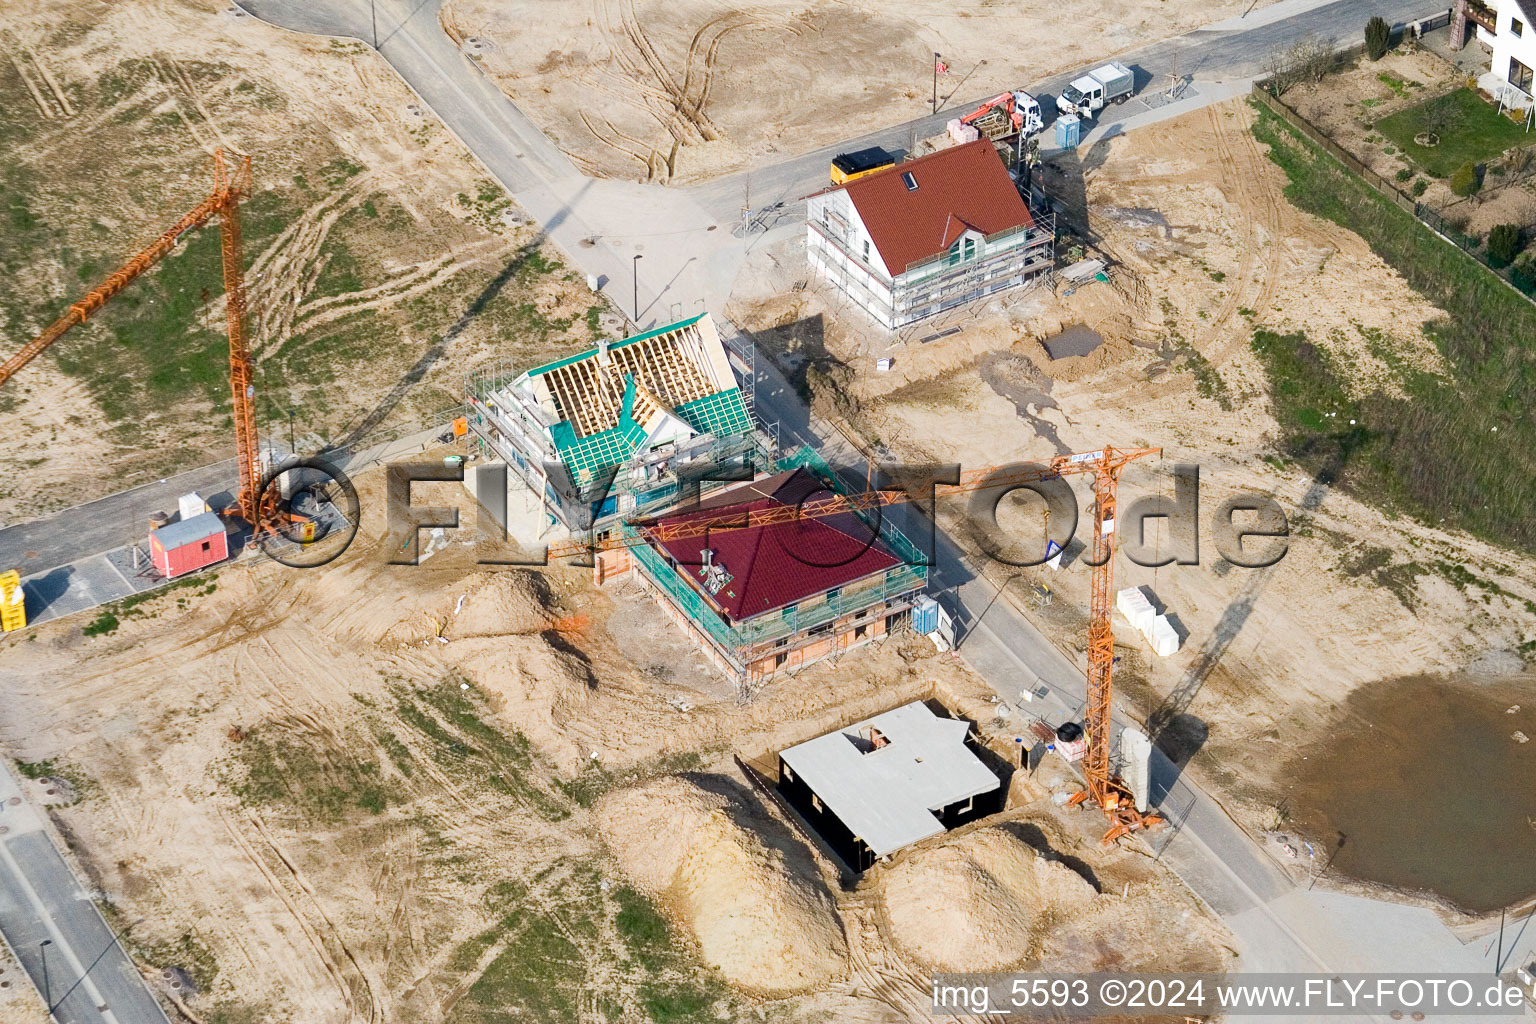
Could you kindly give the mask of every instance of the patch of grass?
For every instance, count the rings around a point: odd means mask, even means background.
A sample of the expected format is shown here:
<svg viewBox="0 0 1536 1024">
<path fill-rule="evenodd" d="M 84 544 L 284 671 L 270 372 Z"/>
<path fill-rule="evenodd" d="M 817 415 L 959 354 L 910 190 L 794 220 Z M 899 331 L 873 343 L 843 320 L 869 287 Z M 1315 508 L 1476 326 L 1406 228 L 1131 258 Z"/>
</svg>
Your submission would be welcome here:
<svg viewBox="0 0 1536 1024">
<path fill-rule="evenodd" d="M 670 952 L 671 940 L 670 926 L 648 898 L 628 886 L 621 886 L 613 891 L 612 895 L 617 908 L 614 921 L 619 934 L 641 965 L 649 971 L 657 971 L 662 965 L 661 953 Z"/>
<path fill-rule="evenodd" d="M 448 967 L 465 973 L 491 958 L 449 1017 L 451 1024 L 490 1024 L 525 1020 L 556 1024 L 592 1019 L 579 1013 L 580 994 L 597 986 L 605 992 L 599 1009 L 608 1020 L 630 1024 L 704 1024 L 723 1019 L 711 1009 L 730 996 L 676 941 L 671 927 L 649 897 L 625 885 L 605 887 L 598 869 L 588 861 L 548 868 L 531 881 L 501 880 L 488 888 L 481 901 L 494 915 L 493 923 L 454 950 Z"/>
<path fill-rule="evenodd" d="M 169 408 L 188 401 L 205 400 L 217 414 L 229 412 L 228 348 L 221 317 L 204 324 L 205 310 L 223 294 L 219 227 L 210 225 L 187 235 L 175 251 L 108 303 L 89 324 L 71 334 L 70 343 L 51 350 L 60 368 L 85 382 L 107 416 L 117 422 L 138 422 L 144 409 Z M 259 251 L 293 213 L 277 192 L 259 191 L 241 207 L 246 253 Z M 69 300 L 61 299 L 36 312 L 41 322 L 51 321 Z M 100 256 L 87 256 L 94 266 Z"/>
<path fill-rule="evenodd" d="M 1254 131 L 1289 178 L 1286 195 L 1294 205 L 1357 233 L 1414 288 L 1449 315 L 1422 327 L 1450 368 L 1445 378 L 1405 367 L 1400 370 L 1403 397 L 1372 393 L 1356 401 L 1349 398 L 1348 373 L 1302 335 L 1256 331 L 1253 347 L 1268 370 L 1277 413 L 1285 433 L 1281 451 L 1315 471 L 1329 471 L 1356 494 L 1379 505 L 1400 506 L 1429 522 L 1443 522 L 1499 544 L 1536 551 L 1536 431 L 1528 411 L 1536 401 L 1536 307 L 1508 288 L 1480 264 L 1424 227 L 1261 107 Z"/>
<path fill-rule="evenodd" d="M 479 782 L 530 807 L 544 819 L 556 822 L 570 815 L 566 802 L 540 785 L 539 775 L 553 775 L 536 762 L 530 742 L 520 732 L 505 730 L 484 721 L 484 697 L 477 688 L 452 675 L 433 688 L 396 689 L 396 710 L 402 720 L 433 741 L 432 756 L 446 770 L 461 775 L 470 775 Z"/>
<path fill-rule="evenodd" d="M 110 608 L 102 611 L 89 623 L 82 627 L 82 635 L 90 637 L 110 634 L 120 626 L 120 620 Z"/>
<path fill-rule="evenodd" d="M 1378 81 L 1386 85 L 1399 97 L 1404 97 L 1408 95 L 1410 89 L 1422 88 L 1422 84 L 1416 81 L 1403 79 L 1389 72 L 1381 72 L 1376 76 Z"/>
<path fill-rule="evenodd" d="M 1374 546 L 1366 547 L 1341 561 L 1341 568 L 1347 575 L 1367 578 L 1376 585 L 1390 591 L 1408 611 L 1414 611 L 1417 606 L 1417 579 L 1428 571 L 1416 562 L 1394 562 L 1393 553 L 1390 549 Z"/>
<path fill-rule="evenodd" d="M 1375 127 L 1432 176 L 1446 178 L 1465 163 L 1482 164 L 1513 146 L 1530 144 L 1531 140 L 1521 126 L 1498 114 L 1496 108 L 1481 98 L 1474 90 L 1463 88 L 1383 118 Z M 1428 131 L 1438 134 L 1440 141 L 1436 147 L 1419 146 L 1414 140 L 1415 135 Z"/>
<path fill-rule="evenodd" d="M 557 782 L 559 789 L 582 807 L 590 807 L 615 785 L 634 778 L 642 779 L 697 770 L 702 766 L 705 752 L 690 751 L 662 754 L 639 765 L 628 768 L 622 777 L 616 776 L 598 762 L 592 761 L 585 763 L 580 773 L 573 778 Z"/>
<path fill-rule="evenodd" d="M 392 803 L 392 790 L 386 786 L 378 763 L 347 751 L 321 749 L 311 740 L 302 740 L 272 728 L 249 730 L 237 750 L 237 758 L 244 775 L 231 788 L 242 801 L 252 806 L 286 806 L 328 823 L 338 822 L 357 810 L 380 814 Z"/>
<path fill-rule="evenodd" d="M 131 595 L 120 600 L 103 606 L 95 619 L 81 629 L 84 636 L 108 635 L 116 630 L 124 619 L 140 617 L 154 617 L 157 613 L 142 606 L 160 597 L 177 593 L 177 608 L 186 608 L 191 599 L 213 593 L 217 587 L 217 577 L 202 573 L 196 573 L 171 582 L 155 589 Z"/>
<path fill-rule="evenodd" d="M 585 316 L 585 320 L 587 328 L 590 334 L 597 336 L 601 330 L 600 318 L 603 311 L 603 305 L 596 304 L 588 307 Z"/>
<path fill-rule="evenodd" d="M 219 975 L 219 965 L 211 950 L 190 931 L 185 931 L 178 938 L 151 945 L 130 942 L 136 959 L 149 964 L 156 968 L 177 967 L 187 970 L 200 992 L 208 992 Z"/>
</svg>

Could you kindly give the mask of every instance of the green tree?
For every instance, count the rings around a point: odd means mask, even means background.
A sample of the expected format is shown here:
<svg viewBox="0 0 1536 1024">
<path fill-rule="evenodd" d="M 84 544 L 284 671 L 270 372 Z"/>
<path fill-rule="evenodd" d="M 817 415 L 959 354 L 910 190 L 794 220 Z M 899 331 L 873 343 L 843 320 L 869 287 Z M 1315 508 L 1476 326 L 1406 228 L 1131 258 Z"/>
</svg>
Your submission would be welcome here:
<svg viewBox="0 0 1536 1024">
<path fill-rule="evenodd" d="M 1380 16 L 1374 16 L 1366 24 L 1364 32 L 1365 38 L 1366 53 L 1373 62 L 1379 60 L 1386 54 L 1390 44 L 1391 25 Z"/>
<path fill-rule="evenodd" d="M 1488 237 L 1488 252 L 1490 263 L 1496 267 L 1504 267 L 1513 262 L 1521 248 L 1521 230 L 1518 224 L 1502 224 L 1493 228 Z"/>
<path fill-rule="evenodd" d="M 1449 182 L 1450 187 L 1455 194 L 1462 197 L 1469 197 L 1473 195 L 1479 190 L 1480 184 L 1476 168 L 1472 163 L 1468 162 L 1459 167 L 1452 175 Z"/>
</svg>

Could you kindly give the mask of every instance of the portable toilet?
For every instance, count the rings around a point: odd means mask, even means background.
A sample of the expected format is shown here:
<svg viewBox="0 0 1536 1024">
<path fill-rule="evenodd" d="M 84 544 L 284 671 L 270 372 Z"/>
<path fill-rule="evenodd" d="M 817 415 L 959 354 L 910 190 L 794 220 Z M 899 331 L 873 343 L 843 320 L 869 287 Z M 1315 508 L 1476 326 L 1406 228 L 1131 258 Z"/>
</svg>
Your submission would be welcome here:
<svg viewBox="0 0 1536 1024">
<path fill-rule="evenodd" d="M 926 595 L 917 598 L 914 604 L 911 619 L 913 629 L 920 635 L 926 635 L 934 631 L 938 628 L 939 607 L 935 599 Z"/>
<path fill-rule="evenodd" d="M 1076 149 L 1080 142 L 1081 136 L 1081 118 L 1075 114 L 1065 114 L 1058 117 L 1055 123 L 1056 143 L 1059 148 L 1071 150 Z"/>
</svg>

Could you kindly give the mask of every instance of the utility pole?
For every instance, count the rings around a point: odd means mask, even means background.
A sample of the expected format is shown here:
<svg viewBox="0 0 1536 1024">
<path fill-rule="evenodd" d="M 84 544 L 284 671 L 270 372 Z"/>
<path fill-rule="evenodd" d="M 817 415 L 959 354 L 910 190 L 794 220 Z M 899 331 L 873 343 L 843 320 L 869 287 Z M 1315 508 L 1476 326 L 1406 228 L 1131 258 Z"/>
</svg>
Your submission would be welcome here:
<svg viewBox="0 0 1536 1024">
<path fill-rule="evenodd" d="M 297 456 L 294 428 L 294 411 L 291 409 L 287 411 L 290 430 L 290 456 Z"/>
<path fill-rule="evenodd" d="M 634 321 L 637 328 L 639 327 L 638 284 L 638 261 L 642 258 L 642 254 L 633 254 L 632 263 L 633 285 L 633 299 Z"/>
<path fill-rule="evenodd" d="M 370 0 L 370 13 L 371 17 L 373 46 L 377 52 L 379 48 L 376 13 L 376 0 Z"/>
<path fill-rule="evenodd" d="M 51 986 L 49 980 L 48 967 L 46 955 L 46 948 L 53 943 L 51 939 L 45 939 L 40 944 L 40 952 L 42 960 L 42 968 L 44 983 L 44 994 L 47 1014 L 51 1018 L 53 1010 L 53 1002 L 51 998 Z"/>
</svg>

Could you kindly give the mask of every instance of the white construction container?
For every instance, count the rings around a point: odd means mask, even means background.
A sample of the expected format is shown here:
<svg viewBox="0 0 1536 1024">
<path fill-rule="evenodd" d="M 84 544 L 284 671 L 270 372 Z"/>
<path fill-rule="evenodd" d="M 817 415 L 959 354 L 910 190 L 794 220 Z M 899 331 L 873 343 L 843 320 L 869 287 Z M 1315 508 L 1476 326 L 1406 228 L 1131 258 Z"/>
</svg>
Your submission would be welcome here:
<svg viewBox="0 0 1536 1024">
<path fill-rule="evenodd" d="M 1151 628 L 1146 635 L 1156 654 L 1162 657 L 1170 656 L 1178 651 L 1180 642 L 1177 630 L 1169 622 L 1165 615 L 1156 615 Z"/>
<path fill-rule="evenodd" d="M 201 515 L 209 510 L 204 498 L 196 492 L 191 492 L 181 496 L 178 500 L 179 514 L 180 521 L 186 521 Z"/>
</svg>

